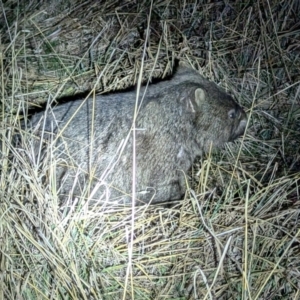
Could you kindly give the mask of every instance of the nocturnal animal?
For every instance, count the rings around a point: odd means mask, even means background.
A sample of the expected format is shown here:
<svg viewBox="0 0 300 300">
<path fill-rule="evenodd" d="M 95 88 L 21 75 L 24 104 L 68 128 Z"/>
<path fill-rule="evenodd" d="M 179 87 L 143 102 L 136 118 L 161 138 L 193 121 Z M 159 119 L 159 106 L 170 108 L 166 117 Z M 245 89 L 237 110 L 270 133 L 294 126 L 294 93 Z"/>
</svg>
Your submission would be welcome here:
<svg viewBox="0 0 300 300">
<path fill-rule="evenodd" d="M 136 91 L 119 92 L 67 102 L 33 115 L 29 124 L 31 134 L 34 140 L 34 147 L 38 163 L 42 163 L 49 152 L 55 161 L 57 191 L 60 197 L 82 197 L 101 203 L 115 203 L 130 204 L 134 200 L 136 204 L 168 202 L 182 199 L 186 190 L 186 173 L 191 167 L 196 157 L 206 152 L 212 147 L 221 147 L 226 143 L 232 141 L 244 133 L 247 121 L 247 117 L 243 109 L 220 87 L 204 78 L 192 68 L 181 66 L 172 78 L 141 88 L 138 97 Z M 133 185 L 133 178 L 135 178 L 135 198 L 132 197 Z"/>
</svg>

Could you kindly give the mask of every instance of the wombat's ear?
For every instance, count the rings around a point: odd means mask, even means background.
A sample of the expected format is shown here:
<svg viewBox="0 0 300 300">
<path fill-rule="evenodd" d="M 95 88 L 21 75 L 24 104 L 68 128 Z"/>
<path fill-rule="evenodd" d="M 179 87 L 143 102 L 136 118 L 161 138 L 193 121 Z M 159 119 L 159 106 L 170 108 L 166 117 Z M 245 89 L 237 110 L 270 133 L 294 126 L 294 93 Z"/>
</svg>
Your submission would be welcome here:
<svg viewBox="0 0 300 300">
<path fill-rule="evenodd" d="M 204 90 L 200 88 L 199 88 L 195 90 L 195 99 L 194 96 L 191 100 L 191 98 L 189 98 L 187 103 L 187 107 L 189 111 L 194 113 L 201 110 L 201 108 L 205 107 L 205 99 L 206 95 Z"/>
<path fill-rule="evenodd" d="M 189 99 L 188 104 L 188 110 L 190 110 L 192 112 L 200 111 L 201 109 L 201 108 L 205 107 L 204 102 L 205 104 L 206 96 L 205 91 L 201 88 L 197 88 L 195 91 L 195 95 L 194 99 Z"/>
</svg>

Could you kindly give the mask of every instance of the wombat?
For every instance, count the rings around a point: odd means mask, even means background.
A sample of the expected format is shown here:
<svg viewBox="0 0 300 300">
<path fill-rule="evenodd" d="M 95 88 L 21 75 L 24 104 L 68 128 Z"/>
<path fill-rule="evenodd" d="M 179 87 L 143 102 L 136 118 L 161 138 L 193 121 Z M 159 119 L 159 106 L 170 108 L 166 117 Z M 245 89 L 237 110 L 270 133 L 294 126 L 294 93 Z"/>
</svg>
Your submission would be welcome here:
<svg viewBox="0 0 300 300">
<path fill-rule="evenodd" d="M 209 150 L 211 146 L 219 147 L 243 134 L 246 126 L 247 118 L 242 108 L 222 89 L 212 82 L 205 79 L 191 68 L 181 66 L 171 79 L 141 88 L 136 107 L 136 91 L 123 92 L 97 96 L 94 98 L 82 99 L 62 104 L 33 116 L 30 125 L 32 134 L 36 136 L 35 149 L 37 156 L 41 161 L 47 152 L 51 151 L 51 156 L 56 159 L 56 176 L 58 192 L 61 196 L 82 197 L 101 203 L 105 201 L 128 204 L 132 201 L 133 177 L 135 173 L 135 203 L 156 203 L 182 199 L 186 189 L 185 173 L 189 170 L 195 158 Z M 135 142 L 132 129 L 135 108 L 137 108 L 135 120 Z M 135 146 L 135 156 L 136 168 L 133 174 L 133 143 Z"/>
</svg>

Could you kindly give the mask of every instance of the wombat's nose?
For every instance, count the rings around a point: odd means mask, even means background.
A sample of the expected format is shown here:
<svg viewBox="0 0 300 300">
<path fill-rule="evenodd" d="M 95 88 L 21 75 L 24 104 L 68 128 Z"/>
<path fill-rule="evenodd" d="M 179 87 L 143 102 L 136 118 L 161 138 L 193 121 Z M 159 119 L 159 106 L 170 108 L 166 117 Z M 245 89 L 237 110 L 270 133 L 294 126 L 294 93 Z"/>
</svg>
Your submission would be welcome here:
<svg viewBox="0 0 300 300">
<path fill-rule="evenodd" d="M 236 135 L 238 136 L 242 135 L 245 131 L 247 123 L 247 116 L 245 112 L 242 108 L 239 108 L 239 122 L 238 127 L 236 131 Z"/>
</svg>

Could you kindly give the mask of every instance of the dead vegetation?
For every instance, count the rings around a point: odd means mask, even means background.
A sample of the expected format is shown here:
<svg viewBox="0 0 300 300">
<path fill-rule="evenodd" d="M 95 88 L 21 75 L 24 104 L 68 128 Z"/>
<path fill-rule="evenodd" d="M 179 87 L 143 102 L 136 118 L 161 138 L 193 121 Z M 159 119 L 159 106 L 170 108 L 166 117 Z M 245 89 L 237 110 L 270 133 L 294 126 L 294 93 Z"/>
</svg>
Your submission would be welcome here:
<svg viewBox="0 0 300 300">
<path fill-rule="evenodd" d="M 298 1 L 223 2 L 183 1 L 57 1 L 12 1 L 2 1 L 0 22 L 1 34 L 1 115 L 0 262 L 0 299 L 296 299 L 300 299 L 300 248 L 299 244 L 300 114 L 300 59 L 299 24 L 300 6 Z M 58 206 L 54 174 L 55 165 L 49 155 L 49 163 L 42 166 L 34 164 L 32 149 L 29 144 L 23 149 L 13 147 L 12 135 L 20 130 L 20 119 L 28 117 L 28 110 L 34 107 L 53 104 L 60 98 L 89 91 L 104 92 L 123 89 L 136 84 L 142 69 L 144 81 L 150 78 L 161 78 L 171 74 L 176 58 L 191 64 L 207 77 L 221 84 L 245 107 L 249 115 L 248 131 L 245 137 L 221 150 L 200 159 L 194 166 L 189 190 L 184 200 L 168 208 L 160 206 L 126 207 L 108 206 L 88 208 L 80 198 L 63 207 Z"/>
</svg>

